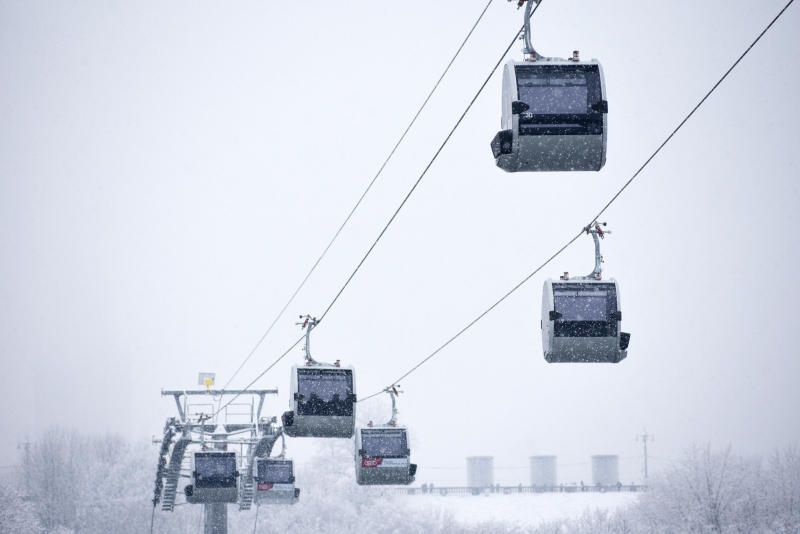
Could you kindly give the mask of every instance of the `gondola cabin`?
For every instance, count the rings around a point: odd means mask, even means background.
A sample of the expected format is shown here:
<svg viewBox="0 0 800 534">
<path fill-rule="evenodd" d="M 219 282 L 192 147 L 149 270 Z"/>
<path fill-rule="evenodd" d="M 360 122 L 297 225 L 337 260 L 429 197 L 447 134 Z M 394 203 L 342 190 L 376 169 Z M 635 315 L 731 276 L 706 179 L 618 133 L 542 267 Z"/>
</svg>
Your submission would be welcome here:
<svg viewBox="0 0 800 534">
<path fill-rule="evenodd" d="M 542 303 L 542 316 L 541 323 L 544 357 L 548 363 L 565 362 L 600 362 L 617 363 L 626 357 L 630 334 L 621 331 L 621 313 L 618 283 L 612 279 L 606 280 L 574 279 L 572 280 L 547 280 L 544 284 Z"/>
<path fill-rule="evenodd" d="M 407 430 L 403 427 L 383 426 L 361 428 L 356 431 L 355 440 L 355 465 L 357 484 L 362 485 L 408 485 L 414 481 L 417 465 L 410 462 L 410 453 Z"/>
<path fill-rule="evenodd" d="M 295 479 L 292 460 L 280 458 L 256 458 L 255 484 L 256 488 L 255 499 L 257 504 L 296 504 L 301 490 L 295 487 Z"/>
<path fill-rule="evenodd" d="M 353 369 L 349 367 L 340 367 L 335 365 L 315 364 L 293 367 L 291 378 L 291 393 L 292 410 L 283 414 L 282 421 L 286 435 L 296 437 L 351 438 L 354 433 L 356 396 Z"/>
<path fill-rule="evenodd" d="M 508 172 L 574 171 L 598 171 L 604 166 L 606 159 L 608 105 L 601 65 L 596 60 L 580 62 L 575 55 L 574 60 L 543 58 L 532 61 L 509 61 L 504 67 L 501 129 L 490 143 L 497 166 Z"/>
<path fill-rule="evenodd" d="M 192 482 L 184 488 L 187 502 L 194 504 L 203 503 L 236 503 L 238 498 L 238 473 L 236 453 L 223 451 L 205 451 L 203 452 L 195 452 L 192 459 L 192 472 L 191 476 Z"/>
</svg>

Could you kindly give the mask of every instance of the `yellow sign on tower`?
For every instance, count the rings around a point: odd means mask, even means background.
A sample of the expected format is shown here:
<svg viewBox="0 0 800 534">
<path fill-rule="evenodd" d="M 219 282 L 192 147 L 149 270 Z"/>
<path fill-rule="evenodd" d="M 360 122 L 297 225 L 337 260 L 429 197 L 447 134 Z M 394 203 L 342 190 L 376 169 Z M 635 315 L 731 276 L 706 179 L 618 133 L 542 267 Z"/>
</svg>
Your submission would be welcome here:
<svg viewBox="0 0 800 534">
<path fill-rule="evenodd" d="M 211 389 L 215 382 L 215 373 L 207 373 L 201 372 L 198 376 L 198 385 L 204 385 L 207 389 Z"/>
</svg>

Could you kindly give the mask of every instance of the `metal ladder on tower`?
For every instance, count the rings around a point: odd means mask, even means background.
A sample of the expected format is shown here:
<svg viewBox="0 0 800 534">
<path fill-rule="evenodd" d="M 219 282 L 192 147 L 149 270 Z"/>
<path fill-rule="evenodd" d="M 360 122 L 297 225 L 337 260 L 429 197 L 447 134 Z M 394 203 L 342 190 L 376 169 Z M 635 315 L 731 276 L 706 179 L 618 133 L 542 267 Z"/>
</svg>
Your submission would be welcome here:
<svg viewBox="0 0 800 534">
<path fill-rule="evenodd" d="M 250 510 L 252 506 L 255 489 L 255 483 L 253 475 L 253 464 L 248 460 L 248 465 L 245 467 L 243 476 L 241 477 L 240 488 L 240 493 L 239 510 L 242 511 Z"/>
<path fill-rule="evenodd" d="M 152 501 L 154 508 L 160 503 L 162 497 L 163 487 L 163 480 L 166 474 L 167 458 L 172 440 L 175 434 L 175 418 L 168 418 L 164 427 L 164 435 L 161 442 L 154 486 L 154 493 Z"/>
<path fill-rule="evenodd" d="M 181 437 L 175 443 L 172 449 L 168 466 L 166 472 L 161 511 L 174 511 L 175 503 L 179 480 L 181 475 L 181 469 L 183 462 L 186 449 L 191 442 L 191 438 Z"/>
</svg>

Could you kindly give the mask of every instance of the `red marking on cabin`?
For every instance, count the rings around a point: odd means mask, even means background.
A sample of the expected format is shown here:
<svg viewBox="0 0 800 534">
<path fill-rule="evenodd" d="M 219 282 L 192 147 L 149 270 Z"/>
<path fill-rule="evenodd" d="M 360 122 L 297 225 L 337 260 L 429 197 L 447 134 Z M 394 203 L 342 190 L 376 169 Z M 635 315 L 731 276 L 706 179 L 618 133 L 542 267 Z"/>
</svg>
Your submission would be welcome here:
<svg viewBox="0 0 800 534">
<path fill-rule="evenodd" d="M 379 457 L 362 457 L 362 467 L 368 468 L 373 467 L 377 467 L 381 465 L 383 458 Z"/>
</svg>

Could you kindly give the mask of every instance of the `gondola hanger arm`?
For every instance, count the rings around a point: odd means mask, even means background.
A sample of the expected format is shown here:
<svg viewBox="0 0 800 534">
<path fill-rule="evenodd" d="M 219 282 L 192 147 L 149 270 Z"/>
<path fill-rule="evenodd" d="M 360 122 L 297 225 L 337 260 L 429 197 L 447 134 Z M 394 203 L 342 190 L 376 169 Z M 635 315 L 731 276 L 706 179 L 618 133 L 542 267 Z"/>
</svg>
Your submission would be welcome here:
<svg viewBox="0 0 800 534">
<path fill-rule="evenodd" d="M 524 49 L 525 59 L 529 61 L 535 61 L 544 57 L 537 53 L 532 44 L 531 33 L 531 20 L 533 11 L 542 0 L 517 0 L 517 9 L 525 5 L 524 20 L 524 24 L 521 37 L 524 41 L 525 47 Z"/>
<path fill-rule="evenodd" d="M 602 280 L 602 269 L 603 257 L 600 248 L 600 239 L 604 239 L 605 235 L 612 232 L 603 228 L 608 224 L 604 222 L 601 223 L 596 221 L 584 228 L 585 233 L 590 234 L 593 239 L 595 247 L 595 266 L 593 271 L 587 276 L 581 278 L 586 279 Z"/>
<path fill-rule="evenodd" d="M 319 320 L 315 317 L 307 314 L 305 315 L 300 315 L 299 317 L 302 321 L 295 324 L 301 326 L 301 329 L 305 330 L 305 340 L 304 351 L 306 363 L 308 365 L 315 365 L 319 363 L 314 360 L 311 354 L 310 345 L 310 339 L 311 331 L 319 324 Z"/>
<path fill-rule="evenodd" d="M 281 439 L 281 451 L 278 457 L 282 459 L 286 458 L 286 449 L 287 451 L 285 435 L 282 429 L 279 433 L 279 435 Z"/>
<path fill-rule="evenodd" d="M 396 427 L 397 425 L 398 413 L 396 400 L 399 394 L 403 392 L 399 389 L 400 385 L 396 384 L 386 388 L 384 391 L 390 396 L 392 404 L 392 411 L 390 420 L 387 422 L 387 426 Z"/>
<path fill-rule="evenodd" d="M 317 361 L 311 356 L 310 341 L 311 332 L 322 320 L 307 314 L 298 317 L 303 321 L 295 323 L 305 330 L 305 336 L 304 353 L 307 366 L 325 365 L 329 365 L 337 367 L 340 367 L 340 360 L 337 360 L 332 364 Z"/>
</svg>

